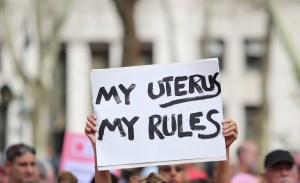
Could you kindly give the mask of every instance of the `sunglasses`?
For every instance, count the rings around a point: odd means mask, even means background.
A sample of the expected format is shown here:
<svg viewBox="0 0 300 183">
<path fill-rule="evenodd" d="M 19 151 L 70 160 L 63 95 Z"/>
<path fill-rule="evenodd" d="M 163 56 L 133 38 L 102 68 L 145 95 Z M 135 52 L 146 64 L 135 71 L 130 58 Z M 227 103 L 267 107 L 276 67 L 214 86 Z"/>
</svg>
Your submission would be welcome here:
<svg viewBox="0 0 300 183">
<path fill-rule="evenodd" d="M 183 171 L 184 167 L 182 166 L 176 165 L 178 166 L 162 166 L 158 169 L 162 172 L 171 172 L 173 168 L 174 169 L 175 169 L 176 172 L 180 172 Z"/>
</svg>

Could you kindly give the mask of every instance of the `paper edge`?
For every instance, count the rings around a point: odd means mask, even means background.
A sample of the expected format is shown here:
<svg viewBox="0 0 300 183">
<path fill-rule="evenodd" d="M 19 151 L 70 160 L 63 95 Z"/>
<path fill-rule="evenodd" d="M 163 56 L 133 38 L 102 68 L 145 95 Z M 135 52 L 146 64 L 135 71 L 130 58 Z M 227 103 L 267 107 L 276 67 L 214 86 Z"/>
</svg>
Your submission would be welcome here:
<svg viewBox="0 0 300 183">
<path fill-rule="evenodd" d="M 121 165 L 103 166 L 98 166 L 97 169 L 99 171 L 105 170 L 120 169 L 133 168 L 140 167 L 155 166 L 177 164 L 195 163 L 202 162 L 218 161 L 222 161 L 226 160 L 226 154 L 225 156 L 217 157 L 205 158 L 195 159 L 181 160 L 167 161 L 151 162 L 147 163 L 143 163 L 125 164 Z"/>
</svg>

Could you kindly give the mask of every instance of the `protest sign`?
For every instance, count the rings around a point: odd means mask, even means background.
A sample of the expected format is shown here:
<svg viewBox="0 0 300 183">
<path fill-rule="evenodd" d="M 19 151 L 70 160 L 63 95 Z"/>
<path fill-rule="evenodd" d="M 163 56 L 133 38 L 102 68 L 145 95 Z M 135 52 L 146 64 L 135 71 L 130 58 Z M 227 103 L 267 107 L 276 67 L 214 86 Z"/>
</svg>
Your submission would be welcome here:
<svg viewBox="0 0 300 183">
<path fill-rule="evenodd" d="M 95 163 L 94 162 L 94 152 L 91 144 L 89 140 L 85 135 L 81 134 L 77 134 L 69 132 L 66 132 L 65 134 L 63 146 L 62 156 L 60 166 L 60 171 L 64 170 L 72 172 L 78 178 L 78 182 L 90 182 L 94 176 L 94 171 L 95 173 L 94 167 Z"/>
<path fill-rule="evenodd" d="M 226 159 L 225 143 L 220 124 L 223 118 L 220 78 L 218 63 L 218 59 L 208 59 L 190 62 L 141 66 L 105 69 L 96 69 L 91 71 L 91 80 L 94 112 L 97 116 L 96 149 L 98 170 L 147 166 L 167 164 L 200 162 Z"/>
</svg>

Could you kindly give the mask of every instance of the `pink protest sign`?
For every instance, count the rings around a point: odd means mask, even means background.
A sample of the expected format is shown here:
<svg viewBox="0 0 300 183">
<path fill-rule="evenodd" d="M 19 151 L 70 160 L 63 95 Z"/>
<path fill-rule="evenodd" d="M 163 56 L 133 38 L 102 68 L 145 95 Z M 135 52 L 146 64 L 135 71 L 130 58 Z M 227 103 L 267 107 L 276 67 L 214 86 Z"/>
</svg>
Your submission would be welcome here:
<svg viewBox="0 0 300 183">
<path fill-rule="evenodd" d="M 60 167 L 60 170 L 65 170 L 70 171 L 76 175 L 78 179 L 78 181 L 83 183 L 86 182 L 90 182 L 94 175 L 94 165 L 95 167 L 94 158 L 94 153 L 92 147 L 89 140 L 85 135 L 66 132 L 64 140 L 63 150 L 62 155 Z"/>
</svg>

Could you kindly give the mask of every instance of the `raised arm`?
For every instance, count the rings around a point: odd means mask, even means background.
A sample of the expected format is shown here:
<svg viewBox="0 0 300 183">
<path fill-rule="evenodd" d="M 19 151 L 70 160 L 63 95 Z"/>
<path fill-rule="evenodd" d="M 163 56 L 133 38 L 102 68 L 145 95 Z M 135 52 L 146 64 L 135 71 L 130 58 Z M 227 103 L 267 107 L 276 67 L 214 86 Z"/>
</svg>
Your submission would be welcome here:
<svg viewBox="0 0 300 183">
<path fill-rule="evenodd" d="M 96 123 L 96 119 L 97 119 L 95 114 L 91 114 L 91 115 L 87 117 L 87 119 L 85 129 L 85 133 L 86 135 L 89 139 L 93 147 L 94 152 L 95 166 L 95 183 L 112 183 L 110 172 L 108 170 L 102 171 L 97 171 L 96 147 L 95 134 L 96 130 L 97 132 Z"/>
<path fill-rule="evenodd" d="M 223 134 L 225 138 L 226 150 L 227 160 L 225 161 L 219 161 L 217 165 L 217 172 L 216 183 L 230 183 L 230 172 L 229 153 L 230 145 L 237 139 L 238 133 L 238 129 L 236 123 L 232 120 L 225 120 L 222 122 L 223 130 Z"/>
</svg>

